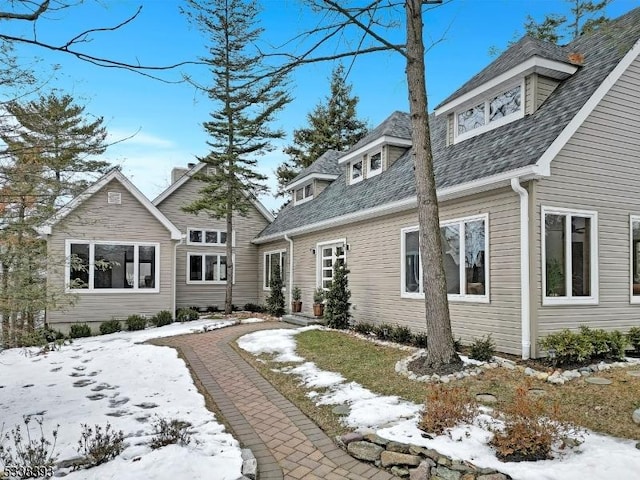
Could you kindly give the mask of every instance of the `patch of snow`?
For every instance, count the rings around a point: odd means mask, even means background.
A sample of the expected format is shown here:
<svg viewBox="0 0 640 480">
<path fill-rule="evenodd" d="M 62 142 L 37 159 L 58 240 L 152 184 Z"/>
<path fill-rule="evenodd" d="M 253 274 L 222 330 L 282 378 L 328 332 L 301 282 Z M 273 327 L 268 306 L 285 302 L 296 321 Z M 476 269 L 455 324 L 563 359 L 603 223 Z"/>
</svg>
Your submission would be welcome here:
<svg viewBox="0 0 640 480">
<path fill-rule="evenodd" d="M 258 331 L 250 333 L 239 338 L 237 342 L 238 346 L 244 350 L 254 355 L 267 354 L 275 355 L 273 360 L 277 362 L 301 362 L 304 360 L 295 353 L 295 340 L 292 338 L 297 334 L 306 331 L 319 328 L 318 326 L 310 326 L 297 329 L 278 329 Z"/>
<path fill-rule="evenodd" d="M 240 323 L 243 324 L 257 323 L 264 322 L 265 320 L 261 318 L 248 318 L 240 320 Z"/>
<path fill-rule="evenodd" d="M 0 383 L 3 387 L 0 397 L 0 416 L 7 432 L 16 425 L 22 425 L 23 415 L 44 413 L 44 434 L 49 438 L 56 425 L 60 424 L 56 449 L 61 460 L 78 456 L 77 443 L 80 438 L 81 424 L 106 426 L 108 421 L 115 431 L 124 431 L 126 448 L 118 458 L 97 467 L 68 473 L 67 479 L 131 479 L 148 478 L 172 480 L 176 478 L 207 478 L 215 471 L 216 479 L 235 480 L 240 476 L 242 462 L 239 444 L 216 420 L 214 414 L 206 409 L 204 399 L 197 390 L 185 365 L 173 348 L 141 344 L 146 340 L 220 328 L 233 325 L 235 321 L 218 321 L 202 320 L 133 332 L 123 332 L 77 340 L 58 351 L 36 356 L 37 349 L 10 349 L 0 353 Z M 192 440 L 188 446 L 171 445 L 154 451 L 147 445 L 153 434 L 152 425 L 157 415 L 169 419 L 176 419 L 191 423 Z"/>
</svg>

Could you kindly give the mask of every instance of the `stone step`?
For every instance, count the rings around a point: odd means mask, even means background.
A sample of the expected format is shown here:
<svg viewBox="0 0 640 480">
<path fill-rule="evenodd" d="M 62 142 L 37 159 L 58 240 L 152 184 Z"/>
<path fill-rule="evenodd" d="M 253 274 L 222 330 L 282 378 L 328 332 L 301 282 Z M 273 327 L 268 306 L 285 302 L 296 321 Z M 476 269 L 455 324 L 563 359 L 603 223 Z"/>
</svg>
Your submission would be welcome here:
<svg viewBox="0 0 640 480">
<path fill-rule="evenodd" d="M 287 314 L 282 317 L 282 321 L 292 324 L 302 326 L 306 326 L 324 323 L 322 318 L 304 314 Z"/>
</svg>

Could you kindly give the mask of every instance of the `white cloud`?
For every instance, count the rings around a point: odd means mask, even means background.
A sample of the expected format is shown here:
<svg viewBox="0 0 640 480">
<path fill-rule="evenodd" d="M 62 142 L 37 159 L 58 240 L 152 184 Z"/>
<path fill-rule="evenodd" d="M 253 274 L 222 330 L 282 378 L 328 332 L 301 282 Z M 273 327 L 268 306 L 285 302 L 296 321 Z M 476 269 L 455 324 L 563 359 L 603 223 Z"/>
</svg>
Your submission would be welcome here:
<svg viewBox="0 0 640 480">
<path fill-rule="evenodd" d="M 146 133 L 141 130 L 110 129 L 108 133 L 108 142 L 121 142 L 116 145 L 127 147 L 148 147 L 162 149 L 176 148 L 176 144 L 172 141 L 152 134 Z"/>
</svg>

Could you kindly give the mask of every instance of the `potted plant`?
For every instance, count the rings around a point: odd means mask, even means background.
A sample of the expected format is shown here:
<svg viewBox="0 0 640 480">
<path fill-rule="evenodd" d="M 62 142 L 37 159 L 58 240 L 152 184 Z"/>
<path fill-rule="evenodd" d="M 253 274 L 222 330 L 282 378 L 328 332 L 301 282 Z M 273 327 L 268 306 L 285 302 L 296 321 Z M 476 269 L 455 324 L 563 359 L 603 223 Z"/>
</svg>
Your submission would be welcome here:
<svg viewBox="0 0 640 480">
<path fill-rule="evenodd" d="M 324 313 L 324 302 L 323 304 L 325 293 L 323 289 L 319 287 L 315 290 L 314 295 L 314 305 L 313 303 L 314 316 L 318 317 L 322 317 Z"/>
<path fill-rule="evenodd" d="M 297 313 L 301 312 L 302 306 L 301 296 L 301 292 L 300 288 L 296 286 L 292 290 L 292 296 L 291 309 L 292 313 Z"/>
</svg>

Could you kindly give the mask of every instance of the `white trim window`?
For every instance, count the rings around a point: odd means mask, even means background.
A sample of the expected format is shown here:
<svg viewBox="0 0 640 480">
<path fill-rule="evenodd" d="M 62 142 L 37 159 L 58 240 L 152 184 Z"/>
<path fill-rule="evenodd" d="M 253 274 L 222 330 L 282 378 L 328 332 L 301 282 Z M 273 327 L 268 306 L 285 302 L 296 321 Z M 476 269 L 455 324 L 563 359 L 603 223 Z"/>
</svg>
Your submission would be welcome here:
<svg viewBox="0 0 640 480">
<path fill-rule="evenodd" d="M 364 163 L 363 159 L 361 159 L 351 163 L 349 169 L 349 174 L 350 184 L 354 184 L 359 182 L 363 180 L 364 176 L 364 170 L 363 172 Z"/>
<path fill-rule="evenodd" d="M 66 262 L 65 269 L 65 288 L 66 292 L 82 293 L 86 292 L 99 293 L 159 293 L 159 276 L 160 268 L 159 259 L 160 245 L 156 243 L 148 243 L 117 241 L 103 241 L 65 240 L 65 247 Z"/>
<path fill-rule="evenodd" d="M 222 246 L 226 245 L 227 234 L 226 230 L 221 230 L 197 228 L 188 228 L 187 237 L 187 245 L 194 245 L 217 246 Z"/>
<path fill-rule="evenodd" d="M 543 305 L 598 304 L 598 253 L 597 230 L 597 212 L 547 207 L 542 206 L 542 273 Z"/>
<path fill-rule="evenodd" d="M 488 247 L 489 243 L 488 214 L 468 217 L 440 223 L 443 260 L 449 301 L 489 302 L 489 256 Z M 419 226 L 414 226 L 401 229 L 401 298 L 424 298 L 424 292 L 422 280 L 422 270 L 419 249 Z"/>
<path fill-rule="evenodd" d="M 280 267 L 280 272 L 283 284 L 285 284 L 286 274 L 286 250 L 279 250 L 277 251 L 273 251 L 265 252 L 263 256 L 263 265 L 264 269 L 263 280 L 263 290 L 270 291 L 271 279 L 275 272 L 275 268 L 278 264 Z"/>
<path fill-rule="evenodd" d="M 375 176 L 382 172 L 382 150 L 378 150 L 378 151 L 374 153 L 367 156 L 367 178 Z"/>
<path fill-rule="evenodd" d="M 313 199 L 313 182 L 312 182 L 294 190 L 294 204 L 296 205 L 304 203 Z"/>
<path fill-rule="evenodd" d="M 226 255 L 214 253 L 188 252 L 187 257 L 186 274 L 186 284 L 226 284 L 227 276 L 227 268 Z M 233 283 L 235 283 L 235 253 L 233 257 L 234 263 L 234 279 Z"/>
<path fill-rule="evenodd" d="M 334 264 L 343 265 L 346 263 L 346 239 L 339 239 L 318 243 L 316 246 L 317 268 L 317 275 L 316 286 L 326 291 L 328 290 L 333 279 Z"/>
<path fill-rule="evenodd" d="M 461 110 L 456 111 L 454 117 L 455 126 L 454 131 L 454 143 L 467 139 L 524 117 L 524 102 L 525 88 L 524 79 L 521 82 L 501 91 L 498 95 L 493 95 Z"/>
</svg>

